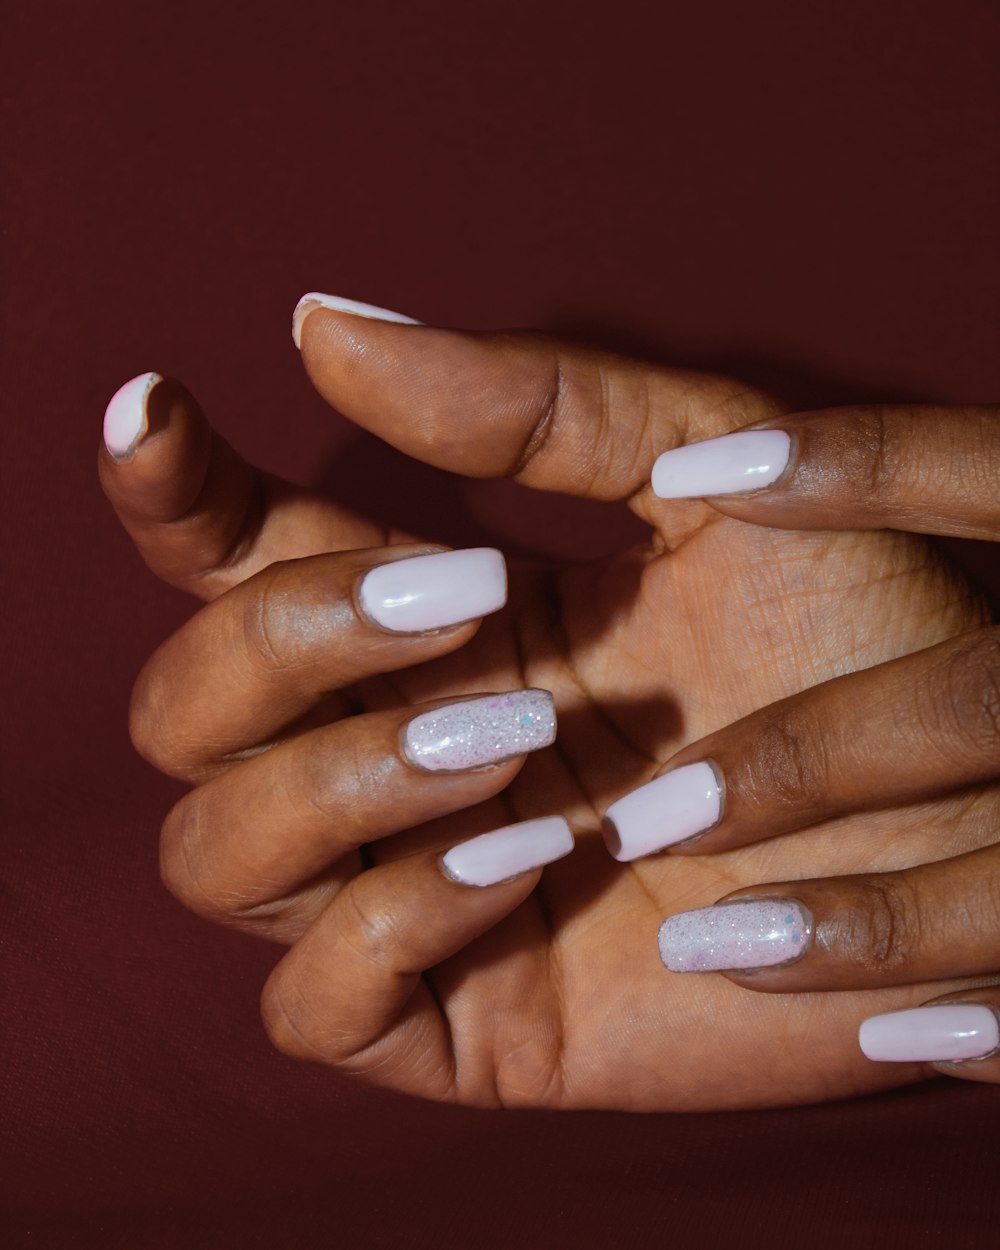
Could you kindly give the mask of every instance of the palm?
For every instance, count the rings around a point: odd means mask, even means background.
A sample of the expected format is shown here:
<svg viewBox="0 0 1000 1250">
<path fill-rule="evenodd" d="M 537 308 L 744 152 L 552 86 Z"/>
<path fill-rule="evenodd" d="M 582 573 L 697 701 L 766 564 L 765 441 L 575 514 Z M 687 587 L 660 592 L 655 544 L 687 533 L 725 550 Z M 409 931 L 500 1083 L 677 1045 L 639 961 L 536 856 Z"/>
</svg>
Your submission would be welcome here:
<svg viewBox="0 0 1000 1250">
<path fill-rule="evenodd" d="M 693 504 L 669 520 L 695 529 L 667 534 L 674 549 L 658 559 L 642 552 L 602 566 L 573 568 L 550 587 L 528 582 L 506 618 L 491 622 L 461 654 L 406 675 L 404 693 L 418 699 L 456 690 L 503 688 L 523 680 L 554 690 L 561 715 L 558 749 L 530 760 L 506 797 L 518 819 L 563 810 L 583 835 L 574 856 L 548 869 L 537 892 L 505 922 L 433 972 L 419 1010 L 447 1013 L 465 1100 L 541 1105 L 647 1109 L 724 1107 L 834 1097 L 890 1083 L 893 1072 L 873 1069 L 856 1052 L 856 1023 L 871 1011 L 927 997 L 921 988 L 802 996 L 753 994 L 717 976 L 675 976 L 664 971 L 655 948 L 658 923 L 669 913 L 708 903 L 737 887 L 764 881 L 896 867 L 967 849 L 972 835 L 956 804 L 876 812 L 714 857 L 656 857 L 623 867 L 608 856 L 597 833 L 600 811 L 613 799 L 644 780 L 680 746 L 769 702 L 826 679 L 933 643 L 975 623 L 977 612 L 955 576 L 942 569 L 922 542 L 896 534 L 794 534 L 747 526 Z M 413 834 L 432 840 L 499 822 L 494 804 Z"/>
</svg>

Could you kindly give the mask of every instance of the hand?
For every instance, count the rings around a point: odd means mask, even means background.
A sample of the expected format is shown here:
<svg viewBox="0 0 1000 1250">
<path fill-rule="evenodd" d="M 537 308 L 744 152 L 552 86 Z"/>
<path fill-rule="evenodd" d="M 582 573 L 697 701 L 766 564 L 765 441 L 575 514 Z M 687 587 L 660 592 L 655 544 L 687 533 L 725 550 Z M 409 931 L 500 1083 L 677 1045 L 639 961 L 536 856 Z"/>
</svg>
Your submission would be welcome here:
<svg viewBox="0 0 1000 1250">
<path fill-rule="evenodd" d="M 814 833 L 700 858 L 659 857 L 624 866 L 609 858 L 597 832 L 607 804 L 652 777 L 681 746 L 758 708 L 840 674 L 893 659 L 987 623 L 984 608 L 918 538 L 892 533 L 794 533 L 743 524 L 700 502 L 661 503 L 647 487 L 657 452 L 778 415 L 776 403 L 729 380 L 657 368 L 523 334 L 467 335 L 316 309 L 300 328 L 303 361 L 318 390 L 342 412 L 416 458 L 474 476 L 512 475 L 531 486 L 629 503 L 654 528 L 649 548 L 598 565 L 514 576 L 510 605 L 454 650 L 327 702 L 330 676 L 299 662 L 301 600 L 265 594 L 250 580 L 281 562 L 410 540 L 250 468 L 210 432 L 192 400 L 176 387 L 152 390 L 147 433 L 130 456 L 100 459 L 104 485 L 151 568 L 224 612 L 228 594 L 262 604 L 271 660 L 257 665 L 256 681 L 289 719 L 279 728 L 232 706 L 232 731 L 222 735 L 168 685 L 140 679 L 132 718 L 136 742 L 163 767 L 181 773 L 214 751 L 210 772 L 230 798 L 191 842 L 185 880 L 167 822 L 164 846 L 170 886 L 200 910 L 293 943 L 264 989 L 264 1022 L 282 1049 L 411 1093 L 476 1105 L 689 1109 L 791 1103 L 862 1092 L 915 1078 L 917 1071 L 873 1066 L 856 1051 L 857 1022 L 874 1011 L 920 1002 L 922 986 L 811 995 L 750 995 L 721 977 L 671 977 L 658 958 L 654 934 L 664 916 L 768 877 L 899 868 L 990 841 L 976 814 L 952 799 L 858 814 Z M 337 830 L 326 823 L 331 884 L 318 914 L 295 908 L 306 882 L 267 881 L 296 834 L 278 818 L 247 849 L 241 891 L 219 888 L 207 865 L 238 867 L 242 841 L 228 833 L 230 815 L 247 810 L 248 771 L 274 736 L 311 743 L 315 733 L 354 733 L 347 710 L 404 715 L 407 705 L 526 685 L 553 690 L 561 719 L 557 748 L 532 757 L 499 800 L 409 829 L 428 815 L 388 803 L 375 843 L 368 871 L 338 860 Z M 509 821 L 564 813 L 579 837 L 575 853 L 550 867 L 523 903 L 506 885 L 432 893 L 426 858 L 467 836 Z M 196 692 L 219 664 L 231 639 L 194 624 L 169 643 Z M 380 813 L 379 772 L 363 760 L 358 786 L 370 811 Z M 291 795 L 289 806 L 308 807 L 308 791 Z M 313 721 L 293 720 L 311 700 Z M 265 861 L 249 854 L 270 839 Z M 340 596 L 324 615 L 346 610 Z"/>
<path fill-rule="evenodd" d="M 675 855 L 709 855 L 842 820 L 849 815 L 920 804 L 930 837 L 943 836 L 913 868 L 771 883 L 737 891 L 718 905 L 672 916 L 660 930 L 663 961 L 675 971 L 720 970 L 746 988 L 771 993 L 859 990 L 963 977 L 996 978 L 1000 970 L 1000 627 L 976 630 L 911 655 L 833 679 L 762 709 L 678 752 L 658 778 L 610 808 L 608 832 L 612 848 L 621 859 L 670 846 Z M 667 452 L 654 469 L 654 484 L 670 497 L 710 494 L 717 510 L 758 525 L 830 530 L 884 527 L 1000 541 L 1000 408 L 850 409 L 772 421 L 764 427 Z M 1000 988 L 965 988 L 921 1008 L 878 1016 L 861 1026 L 861 1047 L 874 1060 L 929 1062 L 940 1071 L 978 1081 L 1000 1082 Z M 749 494 L 723 493 L 746 482 L 741 473 L 768 460 L 778 480 Z M 967 841 L 953 841 L 941 819 L 961 810 Z M 784 448 L 775 464 L 772 441 Z"/>
</svg>

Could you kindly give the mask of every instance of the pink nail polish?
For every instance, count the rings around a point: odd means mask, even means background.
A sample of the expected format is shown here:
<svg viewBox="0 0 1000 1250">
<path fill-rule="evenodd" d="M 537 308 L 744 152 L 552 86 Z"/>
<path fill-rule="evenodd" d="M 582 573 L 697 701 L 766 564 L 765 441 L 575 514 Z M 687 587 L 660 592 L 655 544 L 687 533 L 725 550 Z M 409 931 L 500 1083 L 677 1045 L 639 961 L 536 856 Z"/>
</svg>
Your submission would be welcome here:
<svg viewBox="0 0 1000 1250">
<path fill-rule="evenodd" d="M 603 832 L 609 851 L 615 859 L 625 862 L 650 854 L 709 829 L 720 820 L 722 809 L 722 788 L 714 767 L 705 761 L 675 769 L 638 788 L 610 805 L 605 814 Z"/>
<path fill-rule="evenodd" d="M 294 309 L 292 323 L 292 335 L 295 346 L 300 349 L 302 325 L 309 314 L 319 308 L 323 308 L 369 319 L 387 321 L 401 324 L 418 325 L 423 324 L 408 316 L 369 304 L 319 292 L 309 292 L 301 297 Z"/>
<path fill-rule="evenodd" d="M 158 373 L 148 372 L 133 378 L 118 389 L 109 401 L 104 415 L 103 432 L 104 441 L 108 451 L 117 460 L 126 459 L 134 452 L 148 430 L 147 405 L 149 394 L 162 379 Z"/>
<path fill-rule="evenodd" d="M 551 693 L 540 689 L 529 689 L 455 702 L 418 715 L 405 726 L 403 737 L 403 753 L 411 763 L 426 771 L 456 771 L 479 767 L 541 749 L 554 741 L 556 729 L 555 712 Z"/>
<path fill-rule="evenodd" d="M 454 847 L 443 856 L 440 863 L 444 875 L 458 884 L 481 887 L 509 880 L 525 872 L 548 864 L 565 856 L 573 849 L 574 839 L 567 822 L 562 817 L 547 817 L 514 824 L 481 835 Z"/>
<path fill-rule="evenodd" d="M 477 619 L 496 611 L 506 603 L 506 567 L 502 553 L 491 547 L 435 553 L 403 559 L 375 567 L 364 576 L 358 592 L 360 605 L 365 615 L 376 624 L 389 631 L 402 633 L 423 632 Z"/>
<path fill-rule="evenodd" d="M 782 430 L 767 429 L 741 431 L 673 449 L 660 455 L 653 466 L 651 484 L 654 495 L 666 499 L 696 498 L 757 490 L 774 484 L 788 466 L 791 449 L 790 435 Z"/>
<path fill-rule="evenodd" d="M 1000 1025 L 995 1011 L 986 1005 L 956 1002 L 936 1004 L 878 1015 L 865 1020 L 859 1028 L 859 1046 L 868 1059 L 884 1062 L 957 1062 L 985 1057 L 1000 1048 Z"/>
<path fill-rule="evenodd" d="M 694 972 L 753 969 L 780 965 L 794 960 L 805 951 L 811 940 L 811 920 L 802 905 L 782 899 L 749 899 L 723 903 L 671 916 L 664 921 L 659 932 L 659 948 L 662 961 L 672 972 Z"/>
</svg>

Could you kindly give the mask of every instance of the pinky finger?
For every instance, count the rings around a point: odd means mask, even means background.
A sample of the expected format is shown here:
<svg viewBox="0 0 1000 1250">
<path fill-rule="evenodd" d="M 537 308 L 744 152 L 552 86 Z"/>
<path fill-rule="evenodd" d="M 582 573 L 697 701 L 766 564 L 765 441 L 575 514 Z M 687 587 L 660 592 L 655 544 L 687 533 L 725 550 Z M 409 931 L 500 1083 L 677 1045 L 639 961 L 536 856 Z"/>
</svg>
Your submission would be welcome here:
<svg viewBox="0 0 1000 1250">
<path fill-rule="evenodd" d="M 859 1044 L 866 1057 L 873 1061 L 923 1063 L 942 1074 L 985 1083 L 1000 1083 L 1000 986 L 961 991 L 934 1000 L 919 1007 L 868 1017 L 859 1028 Z"/>
<path fill-rule="evenodd" d="M 261 1014 L 275 1047 L 292 1057 L 323 1063 L 389 1088 L 440 1101 L 482 1102 L 486 1089 L 462 1089 L 456 1053 L 462 1045 L 453 1035 L 445 1012 L 424 975 L 499 923 L 524 901 L 538 883 L 540 867 L 570 853 L 573 835 L 563 818 L 551 817 L 500 828 L 457 845 L 439 860 L 432 854 L 416 855 L 362 872 L 343 888 L 302 939 L 277 966 L 264 989 Z"/>
</svg>

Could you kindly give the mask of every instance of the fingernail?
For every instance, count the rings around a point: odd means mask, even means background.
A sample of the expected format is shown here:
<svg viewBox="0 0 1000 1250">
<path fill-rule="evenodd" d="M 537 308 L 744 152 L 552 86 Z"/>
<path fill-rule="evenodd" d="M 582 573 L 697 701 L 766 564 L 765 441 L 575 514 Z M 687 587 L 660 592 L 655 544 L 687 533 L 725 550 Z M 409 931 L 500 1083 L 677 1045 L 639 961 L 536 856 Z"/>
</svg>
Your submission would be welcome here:
<svg viewBox="0 0 1000 1250">
<path fill-rule="evenodd" d="M 405 726 L 403 741 L 404 754 L 411 763 L 426 771 L 458 771 L 482 766 L 528 753 L 550 745 L 555 739 L 556 719 L 551 693 L 540 689 L 529 689 L 455 702 L 418 715 Z"/>
<path fill-rule="evenodd" d="M 441 858 L 440 865 L 445 876 L 459 884 L 481 887 L 509 880 L 527 871 L 548 864 L 565 856 L 574 848 L 574 838 L 567 823 L 562 817 L 547 817 L 510 825 L 481 835 L 454 847 Z"/>
<path fill-rule="evenodd" d="M 672 972 L 695 972 L 763 968 L 791 962 L 804 952 L 811 938 L 811 922 L 804 908 L 794 902 L 778 899 L 754 899 L 724 903 L 671 916 L 664 921 L 659 932 L 659 948 L 662 961 Z"/>
<path fill-rule="evenodd" d="M 709 829 L 719 821 L 722 808 L 722 790 L 715 769 L 706 761 L 676 768 L 638 788 L 610 805 L 605 814 L 603 832 L 608 849 L 615 859 L 625 862 L 653 853 Z"/>
<path fill-rule="evenodd" d="M 660 455 L 653 466 L 651 484 L 655 496 L 667 499 L 693 498 L 753 491 L 773 484 L 785 470 L 790 459 L 791 441 L 789 434 L 784 430 L 764 429 L 738 432 L 673 449 Z"/>
<path fill-rule="evenodd" d="M 418 325 L 423 324 L 411 317 L 373 305 L 319 292 L 309 292 L 301 297 L 294 309 L 292 321 L 292 336 L 296 347 L 301 348 L 301 327 L 307 316 L 318 308 L 324 308 L 370 319 L 380 320 L 404 324 Z"/>
<path fill-rule="evenodd" d="M 364 614 L 385 630 L 403 633 L 424 632 L 480 618 L 501 608 L 506 601 L 506 568 L 502 552 L 491 548 L 475 548 L 411 557 L 375 567 L 364 576 L 359 589 L 359 599 Z"/>
<path fill-rule="evenodd" d="M 866 1019 L 859 1028 L 859 1045 L 866 1057 L 876 1061 L 901 1062 L 950 1062 L 981 1058 L 990 1054 L 1000 1046 L 1000 1026 L 995 1012 L 987 1005 L 967 1003 L 944 1003 L 882 1014 Z"/>
<path fill-rule="evenodd" d="M 129 458 L 148 431 L 147 403 L 150 392 L 162 379 L 158 373 L 148 372 L 133 378 L 118 389 L 112 397 L 105 410 L 103 426 L 103 437 L 107 449 L 114 459 L 121 460 Z"/>
</svg>

